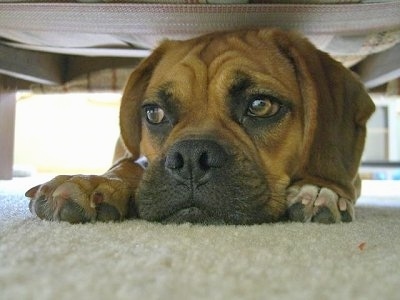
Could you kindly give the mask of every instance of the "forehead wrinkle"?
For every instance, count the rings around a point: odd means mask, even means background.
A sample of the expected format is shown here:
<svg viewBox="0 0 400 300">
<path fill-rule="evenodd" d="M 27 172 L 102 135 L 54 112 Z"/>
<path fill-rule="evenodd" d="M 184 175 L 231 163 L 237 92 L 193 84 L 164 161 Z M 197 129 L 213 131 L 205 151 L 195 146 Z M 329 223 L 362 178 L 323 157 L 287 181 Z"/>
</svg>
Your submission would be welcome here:
<svg viewBox="0 0 400 300">
<path fill-rule="evenodd" d="M 199 59 L 195 57 L 192 57 L 182 62 L 181 66 L 184 70 L 181 86 L 188 90 L 184 92 L 192 97 L 195 97 L 202 102 L 201 100 L 206 101 L 207 99 L 206 95 L 204 95 L 207 89 L 208 81 L 206 69 L 207 69 L 203 62 Z"/>
<path fill-rule="evenodd" d="M 207 71 L 207 65 L 202 61 L 200 53 L 205 46 L 204 44 L 200 44 L 193 47 L 191 50 L 186 52 L 171 68 L 167 70 L 168 75 L 164 77 L 173 83 L 173 90 L 174 92 L 182 103 L 186 102 L 190 102 L 193 107 L 194 103 L 201 105 L 207 102 L 207 88 L 208 84 Z"/>
<path fill-rule="evenodd" d="M 271 84 L 270 89 L 277 88 L 285 95 L 291 94 L 295 94 L 297 99 L 299 94 L 298 84 L 294 68 L 290 61 L 279 50 L 273 42 L 267 39 L 260 37 L 257 31 L 252 31 L 246 34 L 236 35 L 228 35 L 214 39 L 208 43 L 202 52 L 202 56 L 206 58 L 206 62 L 208 66 L 208 73 L 209 83 L 213 80 L 221 81 L 216 86 L 224 85 L 229 79 L 229 71 L 224 74 L 220 73 L 230 68 L 231 72 L 238 71 L 242 71 L 255 78 L 259 85 Z M 263 88 L 269 88 L 267 85 Z"/>
<path fill-rule="evenodd" d="M 260 65 L 258 64 L 250 58 L 246 57 L 243 53 L 235 49 L 234 50 L 230 50 L 223 53 L 215 57 L 210 63 L 208 68 L 208 72 L 209 82 L 215 78 L 221 78 L 221 72 L 231 72 L 235 69 L 241 69 L 245 68 L 257 70 L 260 69 Z"/>
<path fill-rule="evenodd" d="M 169 64 L 167 68 L 163 71 L 164 68 L 158 70 L 158 73 L 163 73 L 160 81 L 154 80 L 148 88 L 148 99 L 156 101 L 156 99 L 162 100 L 166 103 L 170 103 L 174 102 L 178 103 L 181 110 L 181 112 L 194 109 L 193 104 L 197 106 L 205 105 L 203 99 L 206 99 L 203 94 L 206 89 L 207 83 L 206 68 L 202 62 L 196 57 L 195 53 L 189 52 L 181 59 L 173 64 Z M 197 101 L 192 101 L 194 97 Z M 190 102 L 190 105 L 186 104 Z"/>
<path fill-rule="evenodd" d="M 192 41 L 169 41 L 165 42 L 168 46 L 167 51 L 157 65 L 150 80 L 149 86 L 155 86 L 160 83 L 172 81 L 176 81 L 177 77 L 179 77 L 179 68 L 183 66 L 191 67 L 191 62 L 193 57 L 198 56 L 204 46 L 203 44 L 197 45 Z"/>
<path fill-rule="evenodd" d="M 181 101 L 182 108 L 181 112 L 184 114 L 183 119 L 190 118 L 192 121 L 197 120 L 204 120 L 210 117 L 209 108 L 209 94 L 208 85 L 209 85 L 207 73 L 208 68 L 201 56 L 202 51 L 207 45 L 207 43 L 201 43 L 197 45 L 182 58 L 176 65 L 176 69 L 174 73 L 179 73 L 172 79 L 175 87 L 175 92 L 179 94 L 179 101 Z"/>
<path fill-rule="evenodd" d="M 244 63 L 235 63 L 224 66 L 220 66 L 214 77 L 210 79 L 210 89 L 214 90 L 215 94 L 227 99 L 228 92 L 233 86 L 238 85 L 240 79 L 246 79 L 251 82 L 252 91 L 255 93 L 270 92 L 287 99 L 297 101 L 301 98 L 299 89 L 295 74 L 292 72 L 287 72 L 285 76 L 282 72 L 274 72 L 274 70 L 269 70 L 264 66 L 257 65 L 249 60 L 240 60 Z"/>
</svg>

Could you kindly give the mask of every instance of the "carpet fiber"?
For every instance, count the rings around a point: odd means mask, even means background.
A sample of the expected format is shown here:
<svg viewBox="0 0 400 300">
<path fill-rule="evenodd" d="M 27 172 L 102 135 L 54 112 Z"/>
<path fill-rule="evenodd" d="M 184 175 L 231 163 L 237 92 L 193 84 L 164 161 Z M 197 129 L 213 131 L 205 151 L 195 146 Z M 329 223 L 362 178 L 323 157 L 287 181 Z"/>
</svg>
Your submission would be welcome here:
<svg viewBox="0 0 400 300">
<path fill-rule="evenodd" d="M 27 207 L 28 202 L 20 190 L 6 189 L 0 183 L 0 299 L 400 299 L 400 207 L 358 205 L 357 210 L 357 220 L 349 224 L 326 225 L 289 223 L 268 224 L 253 226 L 228 226 L 162 225 L 135 220 L 118 223 L 104 223 L 76 225 L 38 220 L 31 215 Z"/>
</svg>

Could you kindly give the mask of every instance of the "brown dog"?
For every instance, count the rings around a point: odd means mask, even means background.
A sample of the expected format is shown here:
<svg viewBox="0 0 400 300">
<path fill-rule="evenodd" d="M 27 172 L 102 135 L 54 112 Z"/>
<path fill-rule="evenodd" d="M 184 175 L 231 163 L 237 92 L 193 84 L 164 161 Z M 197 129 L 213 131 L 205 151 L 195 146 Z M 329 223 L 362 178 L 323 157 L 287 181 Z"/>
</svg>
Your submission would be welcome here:
<svg viewBox="0 0 400 300">
<path fill-rule="evenodd" d="M 360 181 L 357 173 L 366 135 L 365 123 L 374 110 L 374 105 L 361 84 L 347 69 L 298 35 L 273 29 L 261 29 L 210 34 L 186 41 L 166 41 L 138 66 L 129 79 L 122 100 L 120 114 L 121 135 L 128 154 L 102 176 L 60 176 L 27 192 L 31 211 L 44 219 L 78 222 L 101 220 L 119 220 L 129 217 L 137 217 L 152 221 L 239 224 L 271 222 L 285 219 L 329 223 L 352 220 L 355 216 L 353 208 L 360 191 Z M 141 155 L 147 158 L 148 166 L 145 170 L 135 162 Z"/>
</svg>

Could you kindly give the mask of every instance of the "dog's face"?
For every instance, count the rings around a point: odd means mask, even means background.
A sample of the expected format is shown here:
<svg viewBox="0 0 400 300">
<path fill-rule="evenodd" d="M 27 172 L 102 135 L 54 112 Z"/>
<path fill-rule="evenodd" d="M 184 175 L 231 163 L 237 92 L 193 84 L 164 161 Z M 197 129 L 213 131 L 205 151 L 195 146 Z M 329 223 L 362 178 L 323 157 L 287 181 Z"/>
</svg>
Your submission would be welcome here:
<svg viewBox="0 0 400 300">
<path fill-rule="evenodd" d="M 136 194 L 136 203 L 141 218 L 163 222 L 188 222 L 246 224 L 276 221 L 284 217 L 287 208 L 286 197 L 288 187 L 299 182 L 310 182 L 333 186 L 340 192 L 353 197 L 356 192 L 353 184 L 361 154 L 365 132 L 365 121 L 369 114 L 368 109 L 360 109 L 362 102 L 357 100 L 363 91 L 348 71 L 296 35 L 267 30 L 214 34 L 183 42 L 165 42 L 133 73 L 125 91 L 121 107 L 121 132 L 127 147 L 134 156 L 144 155 L 149 162 Z M 344 139 L 344 145 L 336 145 L 331 149 L 325 150 L 328 143 L 331 147 L 338 139 Z M 352 99 L 345 98 L 348 93 L 353 93 Z M 347 86 L 349 79 L 352 87 L 350 92 Z"/>
</svg>

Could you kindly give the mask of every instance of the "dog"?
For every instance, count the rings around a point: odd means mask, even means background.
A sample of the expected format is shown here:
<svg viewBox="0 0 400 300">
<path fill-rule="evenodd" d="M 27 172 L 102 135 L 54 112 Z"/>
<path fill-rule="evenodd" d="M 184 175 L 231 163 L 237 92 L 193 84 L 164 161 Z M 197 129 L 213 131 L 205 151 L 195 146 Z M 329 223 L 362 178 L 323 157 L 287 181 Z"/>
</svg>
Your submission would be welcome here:
<svg viewBox="0 0 400 300">
<path fill-rule="evenodd" d="M 354 220 L 354 205 L 361 192 L 358 171 L 366 134 L 366 122 L 374 110 L 374 105 L 361 83 L 352 73 L 325 53 L 316 49 L 312 44 L 299 34 L 275 29 L 263 28 L 212 33 L 184 41 L 166 40 L 138 65 L 129 78 L 121 100 L 120 113 L 121 138 L 116 152 L 125 153 L 103 176 L 58 176 L 49 182 L 30 189 L 25 195 L 30 198 L 30 211 L 42 219 L 67 221 L 72 223 L 122 220 L 128 218 L 137 218 L 164 223 L 251 224 L 284 221 L 331 223 L 348 222 Z M 137 160 L 145 157 L 144 168 Z"/>
</svg>

